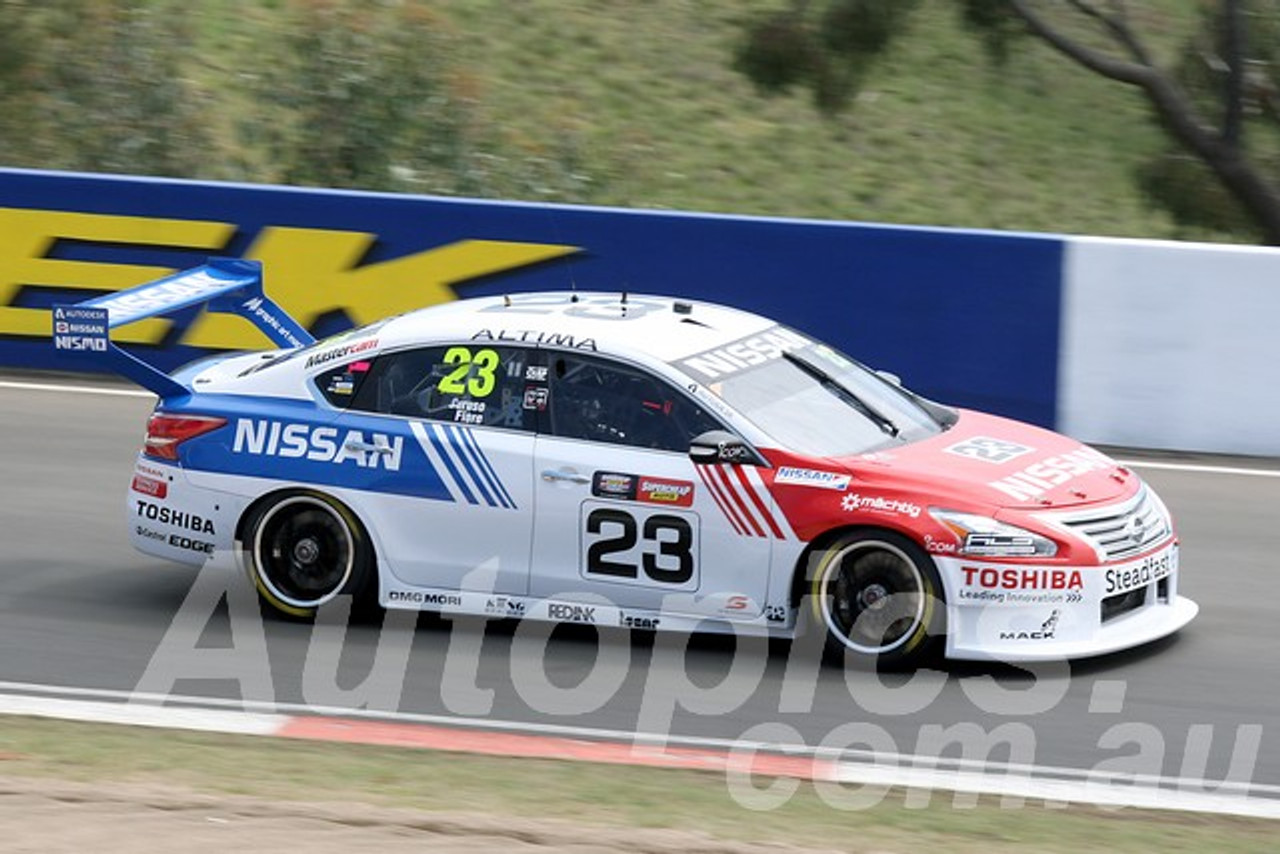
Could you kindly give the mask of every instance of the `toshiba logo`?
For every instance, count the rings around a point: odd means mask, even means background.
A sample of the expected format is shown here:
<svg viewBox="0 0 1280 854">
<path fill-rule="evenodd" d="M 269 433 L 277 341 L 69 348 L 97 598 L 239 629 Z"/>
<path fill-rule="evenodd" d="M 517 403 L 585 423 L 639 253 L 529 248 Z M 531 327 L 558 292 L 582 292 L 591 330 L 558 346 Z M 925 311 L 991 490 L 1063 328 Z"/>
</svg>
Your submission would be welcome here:
<svg viewBox="0 0 1280 854">
<path fill-rule="evenodd" d="M 979 587 L 987 589 L 1023 590 L 1058 590 L 1079 589 L 1083 587 L 1082 574 L 1077 570 L 1051 569 L 1002 569 L 965 566 L 960 569 L 964 575 L 964 584 L 969 587 Z"/>
</svg>

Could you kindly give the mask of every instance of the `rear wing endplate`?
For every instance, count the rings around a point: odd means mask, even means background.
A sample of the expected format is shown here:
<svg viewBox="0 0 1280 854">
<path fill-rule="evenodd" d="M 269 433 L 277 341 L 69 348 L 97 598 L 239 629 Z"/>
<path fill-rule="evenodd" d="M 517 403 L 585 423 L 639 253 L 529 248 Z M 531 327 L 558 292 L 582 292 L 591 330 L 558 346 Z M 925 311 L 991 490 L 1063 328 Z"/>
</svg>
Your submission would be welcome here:
<svg viewBox="0 0 1280 854">
<path fill-rule="evenodd" d="M 189 394 L 190 390 L 162 371 L 120 348 L 110 338 L 110 330 L 147 318 L 169 314 L 203 303 L 208 311 L 240 315 L 253 323 L 281 348 L 301 347 L 313 343 L 315 338 L 263 292 L 262 267 L 259 261 L 212 257 L 206 264 L 135 287 L 74 304 L 55 304 L 52 308 L 54 349 L 102 359 L 114 370 L 165 398 Z"/>
</svg>

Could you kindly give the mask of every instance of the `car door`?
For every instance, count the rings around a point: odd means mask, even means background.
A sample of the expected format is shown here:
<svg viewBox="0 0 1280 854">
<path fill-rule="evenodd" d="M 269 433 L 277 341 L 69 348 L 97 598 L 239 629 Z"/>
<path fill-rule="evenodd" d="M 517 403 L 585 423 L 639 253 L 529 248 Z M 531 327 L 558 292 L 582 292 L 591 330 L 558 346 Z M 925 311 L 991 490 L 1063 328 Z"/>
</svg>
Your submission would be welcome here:
<svg viewBox="0 0 1280 854">
<path fill-rule="evenodd" d="M 758 477 L 729 472 L 725 466 L 695 466 L 688 454 L 691 438 L 711 430 L 724 430 L 723 425 L 681 390 L 642 367 L 583 352 L 545 351 L 548 391 L 535 450 L 536 493 L 530 593 L 561 600 L 607 601 L 621 607 L 701 615 L 750 618 L 760 614 L 768 582 L 772 536 L 769 526 L 778 517 Z M 740 502 L 760 525 L 749 528 L 731 515 L 727 502 Z"/>
<path fill-rule="evenodd" d="M 478 345 L 469 342 L 386 352 L 369 365 L 350 406 L 337 421 L 344 434 L 351 430 L 370 447 L 391 445 L 391 451 L 370 452 L 371 463 L 383 468 L 370 493 L 362 497 L 377 530 L 381 559 L 396 579 L 414 586 L 522 594 L 527 591 L 533 511 L 533 452 L 536 411 L 524 408 L 521 393 L 536 350 L 527 347 Z M 341 368 L 317 378 L 322 391 L 354 387 Z"/>
</svg>

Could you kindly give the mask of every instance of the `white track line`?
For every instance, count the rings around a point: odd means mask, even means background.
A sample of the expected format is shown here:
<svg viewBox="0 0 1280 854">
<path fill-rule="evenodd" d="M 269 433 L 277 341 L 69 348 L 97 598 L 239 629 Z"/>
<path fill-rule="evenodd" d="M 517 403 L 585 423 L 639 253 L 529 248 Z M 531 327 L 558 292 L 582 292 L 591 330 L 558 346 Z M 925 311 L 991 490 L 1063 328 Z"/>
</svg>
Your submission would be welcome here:
<svg viewBox="0 0 1280 854">
<path fill-rule="evenodd" d="M 574 726 L 326 707 L 175 695 L 140 694 L 117 690 L 62 687 L 29 683 L 0 682 L 0 714 L 17 714 L 87 721 L 271 735 L 293 716 L 313 716 L 423 724 L 613 741 L 718 749 L 733 753 L 776 753 L 837 761 L 839 782 L 873 786 L 891 786 L 1031 799 L 1056 804 L 1095 804 L 1280 819 L 1280 786 L 1247 782 L 1207 780 L 1069 768 L 899 754 L 879 754 L 863 750 L 837 751 L 802 745 L 641 733 Z"/>
<path fill-rule="evenodd" d="M 38 383 L 0 380 L 0 388 L 49 392 L 63 392 L 83 394 L 127 397 L 154 398 L 155 394 L 143 390 L 61 384 L 47 383 Z"/>
<path fill-rule="evenodd" d="M 285 720 L 285 716 L 193 708 L 171 708 L 111 702 L 100 702 L 7 694 L 0 694 L 0 714 L 34 716 L 95 723 L 128 725 L 250 735 L 269 735 L 277 732 Z"/>
<path fill-rule="evenodd" d="M 1120 464 L 1128 467 L 1198 473 L 1238 475 L 1275 478 L 1280 476 L 1280 470 L 1233 467 L 1138 460 L 1117 460 Z"/>
</svg>

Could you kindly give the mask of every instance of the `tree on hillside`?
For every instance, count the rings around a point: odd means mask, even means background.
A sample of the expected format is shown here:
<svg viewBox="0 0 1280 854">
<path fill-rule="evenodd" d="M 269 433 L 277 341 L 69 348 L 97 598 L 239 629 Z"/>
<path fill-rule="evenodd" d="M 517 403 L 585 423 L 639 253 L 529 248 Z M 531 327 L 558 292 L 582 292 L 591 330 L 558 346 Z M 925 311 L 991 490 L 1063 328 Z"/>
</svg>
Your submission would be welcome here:
<svg viewBox="0 0 1280 854">
<path fill-rule="evenodd" d="M 385 190 L 410 189 L 432 179 L 456 184 L 466 150 L 465 127 L 469 106 L 450 84 L 451 41 L 442 21 L 421 3 L 380 1 L 356 4 L 334 0 L 290 0 L 285 6 L 284 31 L 266 34 L 255 61 L 246 71 L 255 108 L 242 122 L 240 131 L 250 147 L 263 146 L 267 152 L 271 179 L 293 184 Z"/>
<path fill-rule="evenodd" d="M 1231 230 L 1242 223 L 1269 243 L 1280 244 L 1280 7 L 1276 0 L 1200 0 L 1195 31 L 1188 37 L 1175 62 L 1162 67 L 1148 37 L 1155 14 L 1125 0 L 958 0 L 957 9 L 968 26 L 981 37 L 994 63 L 1006 68 L 1018 61 L 1010 47 L 1020 38 L 1036 38 L 1087 70 L 1140 90 L 1171 143 L 1171 150 L 1146 165 L 1138 177 L 1145 191 L 1182 223 Z M 811 89 L 820 108 L 830 113 L 848 106 L 872 63 L 908 28 L 917 0 L 794 0 L 789 7 L 751 22 L 735 64 L 766 92 L 778 92 L 800 85 Z"/>
<path fill-rule="evenodd" d="M 0 152 L 7 163 L 34 167 L 154 174 L 192 175 L 204 158 L 197 99 L 180 71 L 186 41 L 181 18 L 160 2 L 142 5 L 116 0 L 0 0 Z"/>
</svg>

